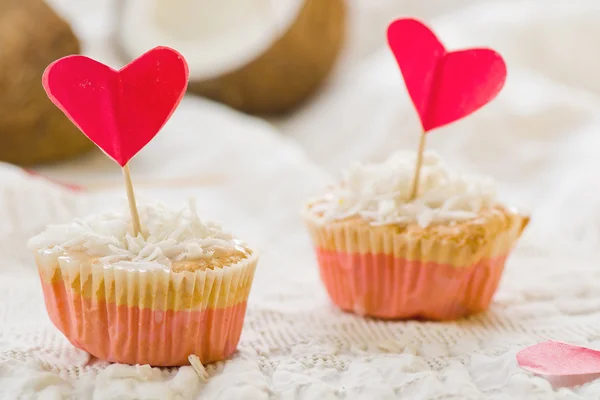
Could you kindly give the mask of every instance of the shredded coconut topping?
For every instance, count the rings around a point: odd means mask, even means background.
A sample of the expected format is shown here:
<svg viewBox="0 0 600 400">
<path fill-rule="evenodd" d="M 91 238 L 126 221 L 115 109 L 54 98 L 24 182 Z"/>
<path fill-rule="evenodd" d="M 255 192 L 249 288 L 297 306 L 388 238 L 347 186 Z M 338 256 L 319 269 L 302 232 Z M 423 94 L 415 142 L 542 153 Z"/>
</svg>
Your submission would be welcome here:
<svg viewBox="0 0 600 400">
<path fill-rule="evenodd" d="M 82 252 L 99 259 L 102 263 L 141 268 L 169 267 L 172 261 L 180 261 L 204 259 L 228 255 L 234 252 L 248 253 L 242 242 L 223 230 L 219 224 L 200 220 L 194 204 L 191 200 L 188 205 L 178 210 L 170 208 L 162 204 L 142 205 L 139 210 L 143 233 L 136 237 L 132 236 L 131 219 L 129 212 L 94 215 L 81 219 L 76 219 L 69 224 L 48 226 L 45 231 L 30 240 L 28 244 L 29 249 L 61 254 L 66 251 L 75 252 Z"/>
<path fill-rule="evenodd" d="M 403 224 L 416 223 L 423 227 L 436 223 L 448 223 L 475 218 L 479 210 L 494 206 L 496 202 L 495 184 L 490 178 L 457 174 L 450 171 L 441 157 L 433 151 L 425 151 L 423 158 L 418 195 L 413 201 L 409 201 L 412 183 L 415 171 L 416 156 L 414 152 L 401 151 L 394 154 L 382 164 L 356 165 L 345 172 L 341 183 L 332 187 L 328 194 L 309 203 L 309 209 L 312 214 L 325 221 L 338 220 L 359 216 L 375 225 Z"/>
</svg>

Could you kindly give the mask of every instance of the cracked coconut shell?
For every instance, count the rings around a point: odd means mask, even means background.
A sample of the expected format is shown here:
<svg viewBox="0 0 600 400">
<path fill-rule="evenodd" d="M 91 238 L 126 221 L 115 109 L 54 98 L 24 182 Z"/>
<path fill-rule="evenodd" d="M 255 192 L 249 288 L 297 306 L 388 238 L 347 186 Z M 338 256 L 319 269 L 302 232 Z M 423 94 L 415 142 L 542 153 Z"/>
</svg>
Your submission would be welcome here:
<svg viewBox="0 0 600 400">
<path fill-rule="evenodd" d="M 345 32 L 345 0 L 306 0 L 304 6 L 288 31 L 265 53 L 244 67 L 215 79 L 190 83 L 190 91 L 226 104 L 232 107 L 251 114 L 269 114 L 286 112 L 294 108 L 316 91 L 332 69 L 342 45 Z"/>
<path fill-rule="evenodd" d="M 47 97 L 41 83 L 42 75 L 46 67 L 55 60 L 64 56 L 79 53 L 79 42 L 68 24 L 55 13 L 47 4 L 40 0 L 0 0 L 0 161 L 23 165 L 41 164 L 70 158 L 93 148 L 93 144 L 81 133 Z"/>
<path fill-rule="evenodd" d="M 318 90 L 332 69 L 343 45 L 346 31 L 346 0 L 300 0 L 297 13 L 278 34 L 268 38 L 269 43 L 248 60 L 244 59 L 251 46 L 239 49 L 244 62 L 232 69 L 224 65 L 222 71 L 212 71 L 208 73 L 195 67 L 194 58 L 202 58 L 207 62 L 215 62 L 206 69 L 218 70 L 220 54 L 206 52 L 207 47 L 217 52 L 232 52 L 222 40 L 219 46 L 205 46 L 206 42 L 222 39 L 219 35 L 234 37 L 237 45 L 246 41 L 244 26 L 234 26 L 225 32 L 204 32 L 204 37 L 191 38 L 177 42 L 173 33 L 191 28 L 193 17 L 186 18 L 169 16 L 169 9 L 161 13 L 151 8 L 158 2 L 174 7 L 181 3 L 154 0 L 150 2 L 135 1 L 141 5 L 132 12 L 133 2 L 121 2 L 117 11 L 120 17 L 117 39 L 119 48 L 127 61 L 134 58 L 143 50 L 165 42 L 181 51 L 190 63 L 190 77 L 189 92 L 204 96 L 250 114 L 279 114 L 292 110 Z M 223 10 L 205 10 L 219 17 Z M 191 47 L 195 39 L 198 53 L 194 54 Z M 271 24 L 275 21 L 264 20 L 257 22 L 266 25 Z M 214 7 L 225 7 L 225 4 L 215 3 Z M 252 3 L 244 3 L 246 9 Z M 183 12 L 195 12 L 184 8 Z"/>
</svg>

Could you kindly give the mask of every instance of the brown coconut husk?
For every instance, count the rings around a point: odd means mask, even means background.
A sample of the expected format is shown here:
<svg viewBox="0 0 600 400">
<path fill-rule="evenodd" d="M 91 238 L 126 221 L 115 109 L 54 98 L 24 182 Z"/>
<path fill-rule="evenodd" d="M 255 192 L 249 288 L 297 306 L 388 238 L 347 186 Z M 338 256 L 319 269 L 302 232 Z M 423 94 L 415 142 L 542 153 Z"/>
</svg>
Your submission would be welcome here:
<svg viewBox="0 0 600 400">
<path fill-rule="evenodd" d="M 40 0 L 0 0 L 0 161 L 23 165 L 39 164 L 63 160 L 82 153 L 93 148 L 93 144 L 81 133 L 47 97 L 41 83 L 43 71 L 53 61 L 63 56 L 80 53 L 80 45 L 70 26 L 51 9 L 47 4 Z"/>
<path fill-rule="evenodd" d="M 307 0 L 295 21 L 284 35 L 266 52 L 249 64 L 237 70 L 212 80 L 200 82 L 190 82 L 190 91 L 223 103 L 242 111 L 253 114 L 271 114 L 287 112 L 300 104 L 318 89 L 331 70 L 337 58 L 343 43 L 346 31 L 346 6 L 344 0 Z"/>
<path fill-rule="evenodd" d="M 292 25 L 269 49 L 247 65 L 213 79 L 202 81 L 191 80 L 188 91 L 228 105 L 241 111 L 252 114 L 279 114 L 292 110 L 314 93 L 321 85 L 332 69 L 343 45 L 346 31 L 346 0 L 305 0 L 301 10 Z M 123 47 L 119 46 L 122 53 L 129 61 L 137 55 L 125 54 Z M 120 25 L 128 22 L 120 18 Z M 117 13 L 122 13 L 118 8 Z"/>
</svg>

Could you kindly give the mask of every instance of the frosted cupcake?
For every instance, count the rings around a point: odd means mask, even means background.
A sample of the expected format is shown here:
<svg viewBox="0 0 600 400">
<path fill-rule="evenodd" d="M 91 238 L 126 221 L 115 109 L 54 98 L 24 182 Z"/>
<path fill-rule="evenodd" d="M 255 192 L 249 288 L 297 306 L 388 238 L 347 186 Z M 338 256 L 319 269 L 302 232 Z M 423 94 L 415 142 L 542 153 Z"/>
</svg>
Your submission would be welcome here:
<svg viewBox="0 0 600 400">
<path fill-rule="evenodd" d="M 132 364 L 149 364 L 153 366 L 175 366 L 188 364 L 188 356 L 195 355 L 204 363 L 225 359 L 235 351 L 240 338 L 249 294 L 258 258 L 257 252 L 225 231 L 217 224 L 201 221 L 192 205 L 180 210 L 173 210 L 161 205 L 141 207 L 144 234 L 137 237 L 130 236 L 131 224 L 128 214 L 109 213 L 76 220 L 66 225 L 49 226 L 44 232 L 30 240 L 28 244 L 35 254 L 49 316 L 56 327 L 77 347 L 103 360 Z"/>
<path fill-rule="evenodd" d="M 492 180 L 485 178 L 452 173 L 436 153 L 425 151 L 418 195 L 413 201 L 408 201 L 414 172 L 415 153 L 398 152 L 381 164 L 356 166 L 345 173 L 343 180 L 322 197 L 309 202 L 303 212 L 316 252 L 322 280 L 333 302 L 342 309 L 362 315 L 388 319 L 417 318 L 449 320 L 487 309 L 497 288 L 508 256 L 530 219 L 497 201 Z"/>
</svg>

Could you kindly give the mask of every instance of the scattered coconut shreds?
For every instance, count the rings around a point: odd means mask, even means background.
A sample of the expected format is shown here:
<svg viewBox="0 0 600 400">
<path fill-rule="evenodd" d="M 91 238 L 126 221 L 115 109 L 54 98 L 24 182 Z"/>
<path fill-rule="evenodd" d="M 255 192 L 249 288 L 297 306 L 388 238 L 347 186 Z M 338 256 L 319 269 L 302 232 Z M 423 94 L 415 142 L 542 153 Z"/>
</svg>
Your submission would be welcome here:
<svg viewBox="0 0 600 400">
<path fill-rule="evenodd" d="M 192 355 L 188 356 L 188 359 L 192 367 L 198 375 L 202 382 L 206 382 L 209 376 L 208 373 L 198 357 L 197 356 L 192 354 Z"/>
<path fill-rule="evenodd" d="M 245 251 L 242 242 L 226 231 L 217 223 L 200 220 L 194 203 L 191 199 L 189 204 L 179 209 L 160 204 L 139 204 L 140 217 L 143 222 L 144 235 L 131 236 L 130 217 L 126 210 L 89 216 L 84 219 L 76 219 L 70 223 L 59 225 L 50 225 L 41 233 L 30 240 L 28 244 L 32 250 L 49 249 L 60 253 L 66 250 L 83 251 L 99 259 L 100 263 L 125 265 L 142 269 L 170 267 L 171 261 L 194 260 L 212 257 L 213 253 L 228 254 L 237 251 Z"/>
<path fill-rule="evenodd" d="M 475 218 L 480 209 L 497 205 L 495 183 L 490 178 L 460 174 L 451 171 L 441 157 L 433 151 L 425 151 L 423 158 L 418 195 L 416 199 L 410 199 L 415 166 L 416 153 L 407 151 L 398 151 L 382 164 L 356 165 L 345 173 L 342 182 L 331 187 L 327 194 L 310 202 L 312 212 L 325 220 L 339 220 L 358 215 L 374 225 L 417 223 L 424 228 L 435 222 L 445 222 L 460 221 Z"/>
<path fill-rule="evenodd" d="M 404 346 L 400 343 L 396 341 L 392 340 L 385 340 L 387 341 L 378 342 L 376 346 L 379 350 L 390 353 L 402 353 L 404 350 Z"/>
</svg>

